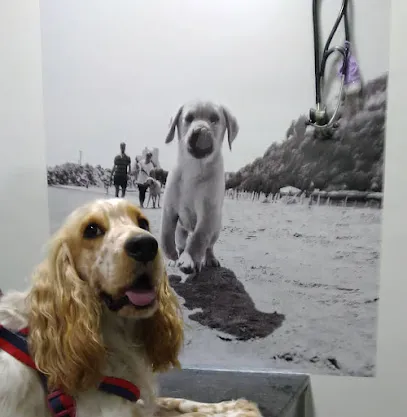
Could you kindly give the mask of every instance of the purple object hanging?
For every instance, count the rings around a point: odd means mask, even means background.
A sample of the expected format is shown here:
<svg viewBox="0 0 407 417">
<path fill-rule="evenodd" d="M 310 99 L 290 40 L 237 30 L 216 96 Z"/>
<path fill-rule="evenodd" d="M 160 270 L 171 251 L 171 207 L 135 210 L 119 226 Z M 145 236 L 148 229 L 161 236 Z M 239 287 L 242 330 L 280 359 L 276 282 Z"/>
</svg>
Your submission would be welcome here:
<svg viewBox="0 0 407 417">
<path fill-rule="evenodd" d="M 351 52 L 350 42 L 345 40 L 345 49 L 347 52 L 346 66 L 344 60 L 339 71 L 339 75 L 341 76 L 345 75 L 344 80 L 344 90 L 345 94 L 349 95 L 358 94 L 361 90 L 362 86 L 359 66 L 355 57 Z M 345 73 L 345 66 L 347 71 Z"/>
<path fill-rule="evenodd" d="M 356 59 L 352 53 L 349 41 L 345 41 L 345 48 L 348 52 L 347 57 L 347 70 L 345 76 L 344 84 L 347 85 L 355 83 L 360 83 L 361 80 L 359 66 Z M 339 73 L 339 75 L 343 75 L 345 65 L 342 63 Z"/>
</svg>

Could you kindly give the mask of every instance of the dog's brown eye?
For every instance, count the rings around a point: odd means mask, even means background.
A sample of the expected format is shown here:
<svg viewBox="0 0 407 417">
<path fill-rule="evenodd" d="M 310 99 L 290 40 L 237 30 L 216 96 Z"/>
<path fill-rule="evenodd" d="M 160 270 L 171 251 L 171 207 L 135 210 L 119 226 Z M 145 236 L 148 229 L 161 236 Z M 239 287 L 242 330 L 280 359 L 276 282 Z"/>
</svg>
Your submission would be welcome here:
<svg viewBox="0 0 407 417">
<path fill-rule="evenodd" d="M 105 231 L 97 224 L 95 223 L 90 223 L 85 229 L 83 235 L 84 238 L 89 239 L 93 239 L 98 237 L 104 235 Z"/>
<path fill-rule="evenodd" d="M 214 113 L 210 115 L 210 122 L 213 123 L 217 123 L 219 120 L 219 116 L 215 113 Z"/>
<path fill-rule="evenodd" d="M 141 229 L 148 231 L 150 230 L 149 226 L 149 222 L 145 219 L 143 218 L 139 218 L 138 220 L 138 224 Z"/>
<path fill-rule="evenodd" d="M 194 118 L 193 114 L 190 113 L 186 115 L 185 120 L 188 124 L 189 123 L 193 122 Z"/>
</svg>

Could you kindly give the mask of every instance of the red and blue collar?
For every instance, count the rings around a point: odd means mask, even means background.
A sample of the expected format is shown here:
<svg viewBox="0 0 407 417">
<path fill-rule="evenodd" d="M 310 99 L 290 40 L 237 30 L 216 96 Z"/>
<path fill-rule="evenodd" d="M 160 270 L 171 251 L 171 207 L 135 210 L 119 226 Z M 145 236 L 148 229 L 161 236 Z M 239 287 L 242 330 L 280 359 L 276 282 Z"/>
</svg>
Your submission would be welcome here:
<svg viewBox="0 0 407 417">
<path fill-rule="evenodd" d="M 39 371 L 29 353 L 27 339 L 29 329 L 25 328 L 15 332 L 11 331 L 0 324 L 0 349 L 8 353 L 16 359 L 33 369 L 37 371 L 44 389 L 46 393 L 48 406 L 54 417 L 76 417 L 76 407 L 75 400 L 71 396 L 64 393 L 60 390 L 55 390 L 49 393 L 46 376 Z M 112 377 L 104 377 L 98 388 L 101 391 L 118 396 L 132 402 L 137 402 L 140 397 L 140 392 L 139 388 L 130 382 L 124 379 Z"/>
</svg>

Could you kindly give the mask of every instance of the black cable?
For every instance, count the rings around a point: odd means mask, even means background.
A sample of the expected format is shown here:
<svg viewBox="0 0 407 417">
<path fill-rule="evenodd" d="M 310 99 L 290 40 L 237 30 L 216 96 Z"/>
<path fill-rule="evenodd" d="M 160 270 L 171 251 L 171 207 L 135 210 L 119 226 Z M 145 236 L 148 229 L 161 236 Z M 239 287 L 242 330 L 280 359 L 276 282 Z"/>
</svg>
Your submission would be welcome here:
<svg viewBox="0 0 407 417">
<path fill-rule="evenodd" d="M 312 15 L 313 13 L 313 23 L 314 45 L 314 54 L 315 76 L 315 96 L 316 102 L 318 105 L 321 101 L 320 77 L 320 52 L 319 47 L 320 49 L 319 32 L 319 21 L 318 4 L 318 0 L 313 0 Z"/>
<path fill-rule="evenodd" d="M 317 105 L 321 103 L 321 79 L 324 77 L 327 59 L 335 50 L 339 52 L 343 55 L 345 62 L 347 57 L 347 51 L 342 48 L 335 47 L 330 49 L 330 45 L 342 19 L 344 19 L 345 33 L 345 40 L 350 42 L 350 33 L 349 22 L 347 13 L 348 5 L 348 0 L 343 0 L 339 13 L 326 42 L 323 51 L 321 60 L 320 52 L 319 23 L 318 0 L 313 0 L 312 8 L 313 10 L 313 22 L 314 44 L 315 83 L 315 96 Z"/>
</svg>

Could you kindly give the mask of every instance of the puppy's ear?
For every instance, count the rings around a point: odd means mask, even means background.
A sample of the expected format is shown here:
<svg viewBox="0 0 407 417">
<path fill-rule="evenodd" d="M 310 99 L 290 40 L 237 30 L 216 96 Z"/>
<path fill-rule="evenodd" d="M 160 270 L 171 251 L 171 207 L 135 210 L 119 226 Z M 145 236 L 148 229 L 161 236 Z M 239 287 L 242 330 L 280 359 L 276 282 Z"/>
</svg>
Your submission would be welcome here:
<svg viewBox="0 0 407 417">
<path fill-rule="evenodd" d="M 152 317 L 142 320 L 142 329 L 146 351 L 155 372 L 162 372 L 167 370 L 172 367 L 180 367 L 178 356 L 184 340 L 183 323 L 181 310 L 176 296 L 169 284 L 167 273 L 164 270 L 163 277 L 158 292 L 158 309 Z"/>
<path fill-rule="evenodd" d="M 30 330 L 29 343 L 30 352 L 39 370 L 47 376 L 50 389 L 59 388 L 70 394 L 91 388 L 96 387 L 101 377 L 100 371 L 105 360 L 105 350 L 100 333 L 100 325 L 101 307 L 96 295 L 89 285 L 78 276 L 71 253 L 67 244 L 63 238 L 56 238 L 52 244 L 48 259 L 39 267 L 34 276 L 33 287 L 28 297 L 30 307 L 29 326 Z"/>
<path fill-rule="evenodd" d="M 239 127 L 236 119 L 230 112 L 227 108 L 223 107 L 222 106 L 223 113 L 225 118 L 226 128 L 228 135 L 228 142 L 230 150 L 232 149 L 231 146 L 239 131 Z"/>
<path fill-rule="evenodd" d="M 171 142 L 174 138 L 175 132 L 180 116 L 182 112 L 183 106 L 181 106 L 175 116 L 170 123 L 169 131 L 168 132 L 165 142 L 166 144 Z"/>
</svg>

